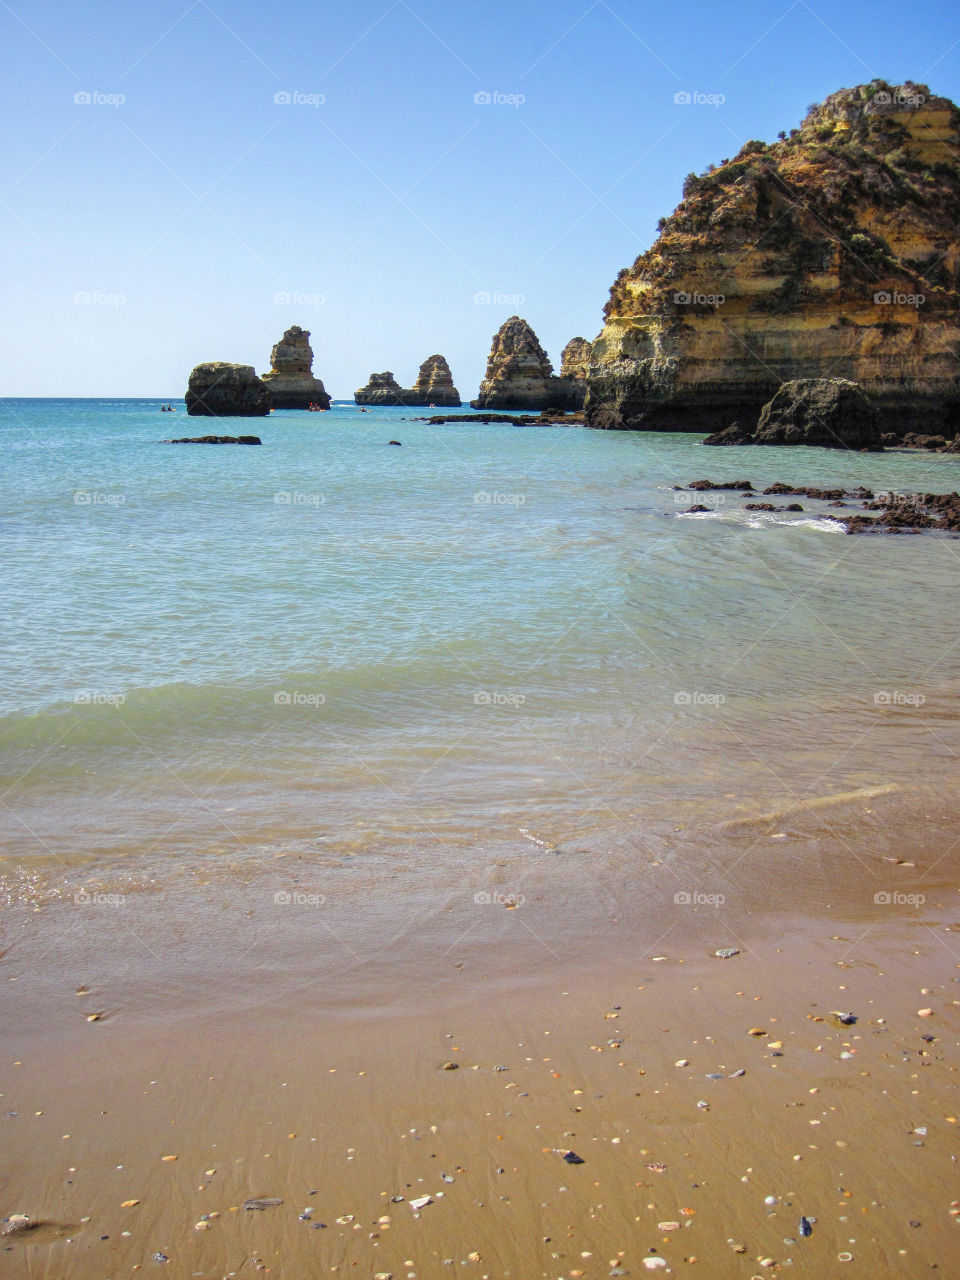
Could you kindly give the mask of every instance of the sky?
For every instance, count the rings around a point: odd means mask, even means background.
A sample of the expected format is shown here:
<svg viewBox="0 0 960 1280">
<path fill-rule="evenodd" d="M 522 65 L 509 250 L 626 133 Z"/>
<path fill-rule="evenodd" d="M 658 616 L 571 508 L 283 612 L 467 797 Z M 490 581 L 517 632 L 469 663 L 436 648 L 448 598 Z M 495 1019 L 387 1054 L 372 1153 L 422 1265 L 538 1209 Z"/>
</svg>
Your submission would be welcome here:
<svg viewBox="0 0 960 1280">
<path fill-rule="evenodd" d="M 335 398 L 348 398 L 375 371 L 391 370 L 404 387 L 434 351 L 446 355 L 463 398 L 475 397 L 494 331 L 513 313 L 529 320 L 555 365 L 571 336 L 596 337 L 613 278 L 655 240 L 657 221 L 678 204 L 684 176 L 734 154 L 750 137 L 772 141 L 828 93 L 879 77 L 930 83 L 931 91 L 960 101 L 960 7 L 952 0 L 907 7 L 899 0 L 827 4 L 825 0 L 674 0 L 669 4 L 614 0 L 353 0 L 348 4 L 250 0 L 0 0 L 0 99 L 5 120 L 0 147 L 0 227 L 4 272 L 0 327 L 0 396 L 182 396 L 194 364 L 221 358 L 269 369 L 270 348 L 292 323 L 311 331 L 315 371 Z"/>
</svg>

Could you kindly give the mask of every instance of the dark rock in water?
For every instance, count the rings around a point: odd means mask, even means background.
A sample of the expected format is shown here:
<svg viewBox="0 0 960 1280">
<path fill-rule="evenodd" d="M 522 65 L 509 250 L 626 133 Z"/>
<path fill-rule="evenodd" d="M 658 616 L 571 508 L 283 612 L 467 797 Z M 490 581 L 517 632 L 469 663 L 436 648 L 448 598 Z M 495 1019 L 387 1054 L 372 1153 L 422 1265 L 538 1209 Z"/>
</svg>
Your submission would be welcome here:
<svg viewBox="0 0 960 1280">
<path fill-rule="evenodd" d="M 796 379 L 783 384 L 772 399 L 762 409 L 753 442 L 759 445 L 813 445 L 822 447 L 882 451 L 881 435 L 877 411 L 858 384 L 840 378 L 826 379 Z"/>
<path fill-rule="evenodd" d="M 943 449 L 947 442 L 946 438 L 942 435 L 933 435 L 917 433 L 906 433 L 900 442 L 901 447 L 918 448 L 933 451 Z"/>
<path fill-rule="evenodd" d="M 741 480 L 729 482 L 715 482 L 705 479 L 690 482 L 687 488 L 696 491 L 710 491 L 737 490 L 743 492 L 755 492 L 750 480 Z"/>
<path fill-rule="evenodd" d="M 256 374 L 252 366 L 216 361 L 198 365 L 191 372 L 185 399 L 188 415 L 196 416 L 229 417 L 267 416 L 273 404 L 269 388 Z"/>
<path fill-rule="evenodd" d="M 261 439 L 256 436 L 222 436 L 209 435 L 201 437 L 173 439 L 165 443 L 188 444 L 228 444 L 251 445 L 262 445 Z"/>
<path fill-rule="evenodd" d="M 686 514 L 707 513 L 711 510 L 706 506 L 701 504 L 695 504 L 687 510 Z"/>
<path fill-rule="evenodd" d="M 584 1159 L 571 1150 L 564 1154 L 563 1158 L 566 1163 L 573 1165 L 580 1165 L 586 1162 Z"/>
<path fill-rule="evenodd" d="M 401 446 L 402 442 L 395 440 L 390 440 L 387 444 L 394 446 Z"/>
<path fill-rule="evenodd" d="M 773 503 L 747 503 L 744 508 L 745 510 L 758 511 L 775 512 L 783 508 L 777 508 Z"/>
<path fill-rule="evenodd" d="M 460 407 L 461 400 L 445 357 L 439 354 L 434 354 L 426 359 L 420 367 L 415 386 L 409 389 L 402 388 L 390 371 L 371 374 L 367 385 L 355 392 L 355 402 L 360 405 L 417 406 L 432 405 L 450 407 Z"/>
<path fill-rule="evenodd" d="M 892 496 L 863 503 L 866 509 L 881 512 L 878 516 L 855 515 L 832 517 L 845 526 L 848 533 L 874 532 L 892 534 L 918 533 L 924 530 L 937 530 L 960 534 L 960 493 L 954 492 L 947 494 L 928 493 Z"/>
<path fill-rule="evenodd" d="M 291 326 L 271 351 L 271 371 L 263 376 L 262 381 L 270 389 L 274 409 L 313 409 L 329 410 L 331 401 L 322 381 L 312 374 L 313 352 L 309 343 L 310 333 L 297 326 Z"/>
<path fill-rule="evenodd" d="M 738 422 L 734 422 L 730 426 L 707 437 L 702 443 L 711 446 L 723 446 L 730 445 L 734 446 L 754 444 L 753 436 Z"/>
<path fill-rule="evenodd" d="M 799 1223 L 799 1233 L 801 1237 L 808 1237 L 812 1235 L 813 1231 L 812 1225 L 807 1217 L 801 1216 Z"/>
</svg>

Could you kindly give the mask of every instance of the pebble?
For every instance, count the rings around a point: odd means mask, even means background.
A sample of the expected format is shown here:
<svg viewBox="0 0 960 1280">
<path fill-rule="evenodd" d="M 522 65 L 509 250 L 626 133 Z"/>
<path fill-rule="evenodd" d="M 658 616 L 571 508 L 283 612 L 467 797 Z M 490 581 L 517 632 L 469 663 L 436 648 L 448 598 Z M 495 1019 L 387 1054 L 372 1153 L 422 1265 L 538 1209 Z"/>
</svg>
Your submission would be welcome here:
<svg viewBox="0 0 960 1280">
<path fill-rule="evenodd" d="M 660 1269 L 666 1268 L 667 1264 L 666 1260 L 661 1257 L 656 1255 L 652 1256 L 648 1256 L 643 1259 L 644 1266 L 649 1270 Z"/>
<path fill-rule="evenodd" d="M 137 1206 L 140 1202 L 139 1199 L 130 1199 L 122 1202 L 121 1207 L 125 1208 Z"/>
<path fill-rule="evenodd" d="M 813 1232 L 813 1228 L 809 1219 L 802 1215 L 799 1222 L 799 1233 L 801 1237 L 807 1237 L 811 1236 Z"/>
<path fill-rule="evenodd" d="M 585 1160 L 574 1152 L 571 1149 L 564 1154 L 563 1158 L 566 1163 L 573 1165 L 585 1164 Z"/>
<path fill-rule="evenodd" d="M 714 953 L 716 957 L 723 959 L 728 959 L 740 954 L 740 950 L 736 948 L 719 948 Z"/>
<path fill-rule="evenodd" d="M 777 1204 L 778 1199 L 775 1195 L 769 1195 L 765 1198 L 764 1202 L 766 1205 L 771 1206 Z"/>
<path fill-rule="evenodd" d="M 417 1211 L 434 1202 L 430 1196 L 423 1196 L 409 1201 L 410 1206 L 412 1210 Z"/>
<path fill-rule="evenodd" d="M 933 1016 L 933 1012 L 932 1008 L 925 1008 L 917 1011 L 917 1016 L 924 1018 L 927 1018 Z"/>
<path fill-rule="evenodd" d="M 454 1071 L 459 1069 L 459 1064 L 455 1062 L 449 1061 L 442 1064 L 442 1070 L 447 1071 Z"/>
<path fill-rule="evenodd" d="M 169 1256 L 161 1252 L 158 1252 L 153 1255 L 153 1260 L 155 1261 L 164 1263 L 169 1261 Z"/>
<path fill-rule="evenodd" d="M 686 1059 L 680 1059 L 675 1062 L 675 1066 L 682 1068 L 689 1065 L 689 1061 Z"/>
<path fill-rule="evenodd" d="M 194 1225 L 194 1231 L 205 1231 L 211 1229 L 211 1223 L 202 1219 Z"/>
<path fill-rule="evenodd" d="M 246 1210 L 264 1210 L 271 1207 L 276 1207 L 282 1205 L 284 1201 L 280 1198 L 266 1197 L 254 1197 L 244 1202 L 243 1207 Z"/>
<path fill-rule="evenodd" d="M 17 1213 L 9 1215 L 4 1221 L 2 1228 L 0 1228 L 0 1236 L 5 1236 L 29 1230 L 32 1224 L 32 1220 L 27 1215 Z"/>
</svg>

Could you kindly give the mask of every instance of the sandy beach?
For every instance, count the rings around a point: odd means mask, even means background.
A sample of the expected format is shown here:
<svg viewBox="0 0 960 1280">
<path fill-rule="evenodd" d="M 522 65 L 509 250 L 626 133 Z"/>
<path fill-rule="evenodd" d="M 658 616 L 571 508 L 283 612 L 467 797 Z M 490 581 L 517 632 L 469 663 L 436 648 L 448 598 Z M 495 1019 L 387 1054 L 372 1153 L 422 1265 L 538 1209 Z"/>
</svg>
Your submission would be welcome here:
<svg viewBox="0 0 960 1280">
<path fill-rule="evenodd" d="M 274 936 L 271 969 L 249 948 L 224 955 L 220 977 L 199 943 L 186 942 L 179 973 L 167 962 L 136 970 L 102 931 L 65 934 L 52 913 L 4 955 L 3 1218 L 25 1213 L 32 1225 L 3 1239 L 4 1273 L 16 1277 L 222 1276 L 336 1274 L 370 1277 L 635 1277 L 653 1270 L 730 1280 L 768 1274 L 920 1277 L 953 1272 L 958 1232 L 960 937 L 955 890 L 929 888 L 925 909 L 886 910 L 845 926 L 798 917 L 736 941 L 709 906 L 661 941 L 613 917 L 593 941 L 574 930 L 553 956 L 518 924 L 525 908 L 495 903 L 472 938 L 421 930 L 424 945 L 385 949 L 345 968 L 319 945 L 312 953 L 291 933 Z M 172 919 L 171 903 L 156 902 L 155 926 Z M 245 1208 L 256 1197 L 279 1203 Z"/>
</svg>

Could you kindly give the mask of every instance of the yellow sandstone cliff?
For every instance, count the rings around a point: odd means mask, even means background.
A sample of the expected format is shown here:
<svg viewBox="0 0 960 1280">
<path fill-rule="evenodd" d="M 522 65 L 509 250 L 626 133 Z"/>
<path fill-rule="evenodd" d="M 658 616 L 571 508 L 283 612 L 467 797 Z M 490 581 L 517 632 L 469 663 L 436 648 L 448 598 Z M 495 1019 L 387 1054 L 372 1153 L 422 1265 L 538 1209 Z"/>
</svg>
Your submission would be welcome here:
<svg viewBox="0 0 960 1280">
<path fill-rule="evenodd" d="M 845 378 L 860 384 L 876 405 L 885 431 L 936 430 L 952 437 L 960 428 L 960 112 L 950 100 L 931 96 L 925 85 L 874 83 L 836 93 L 810 110 L 801 127 L 777 143 L 747 142 L 736 157 L 685 183 L 682 203 L 662 224 L 656 244 L 619 275 L 611 290 L 604 328 L 590 350 L 587 416 L 593 426 L 664 430 L 715 431 L 737 420 L 752 431 L 762 407 L 784 381 L 797 378 Z"/>
</svg>

